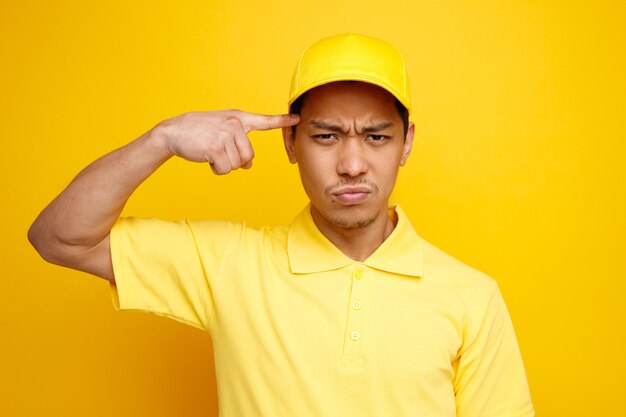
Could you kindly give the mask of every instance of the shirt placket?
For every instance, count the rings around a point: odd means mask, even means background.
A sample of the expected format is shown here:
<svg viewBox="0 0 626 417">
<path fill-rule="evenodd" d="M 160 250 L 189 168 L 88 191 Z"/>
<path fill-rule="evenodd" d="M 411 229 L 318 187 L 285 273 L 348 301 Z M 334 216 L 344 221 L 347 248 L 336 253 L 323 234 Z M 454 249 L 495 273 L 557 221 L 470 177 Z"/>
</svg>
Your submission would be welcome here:
<svg viewBox="0 0 626 417">
<path fill-rule="evenodd" d="M 351 276 L 351 289 L 348 301 L 348 318 L 344 336 L 344 341 L 342 359 L 341 363 L 342 367 L 356 370 L 364 368 L 364 345 L 367 341 L 369 334 L 366 324 L 365 315 L 367 308 L 364 298 L 368 272 L 366 270 L 363 264 L 357 262 L 348 272 Z"/>
</svg>

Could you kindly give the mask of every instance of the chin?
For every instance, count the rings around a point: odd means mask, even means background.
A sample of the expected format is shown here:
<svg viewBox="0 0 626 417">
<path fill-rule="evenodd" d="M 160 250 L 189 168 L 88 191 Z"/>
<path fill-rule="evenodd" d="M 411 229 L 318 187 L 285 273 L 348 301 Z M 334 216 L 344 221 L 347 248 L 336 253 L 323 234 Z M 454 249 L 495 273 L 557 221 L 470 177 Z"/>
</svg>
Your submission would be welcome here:
<svg viewBox="0 0 626 417">
<path fill-rule="evenodd" d="M 357 220 L 353 219 L 331 219 L 331 223 L 335 226 L 345 229 L 358 229 L 367 227 L 375 221 L 375 217 L 369 218 Z"/>
<path fill-rule="evenodd" d="M 372 224 L 378 217 L 378 212 L 373 214 L 365 215 L 342 215 L 344 216 L 332 215 L 327 217 L 328 221 L 334 226 L 346 229 L 355 229 L 364 228 Z"/>
<path fill-rule="evenodd" d="M 334 227 L 349 230 L 354 230 L 364 228 L 369 226 L 377 220 L 382 213 L 386 213 L 386 209 L 383 211 L 378 209 L 372 204 L 365 203 L 352 205 L 343 205 L 336 202 L 324 202 L 318 205 L 312 201 L 312 207 L 323 220 L 327 224 Z"/>
</svg>

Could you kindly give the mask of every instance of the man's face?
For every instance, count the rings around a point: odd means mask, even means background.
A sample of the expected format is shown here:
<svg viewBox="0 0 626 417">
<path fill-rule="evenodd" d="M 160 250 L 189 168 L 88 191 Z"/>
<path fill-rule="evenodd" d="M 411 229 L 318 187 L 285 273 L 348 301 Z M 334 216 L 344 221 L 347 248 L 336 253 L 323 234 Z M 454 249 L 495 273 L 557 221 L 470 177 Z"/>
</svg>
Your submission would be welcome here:
<svg viewBox="0 0 626 417">
<path fill-rule="evenodd" d="M 406 136 L 393 96 L 382 88 L 362 82 L 335 82 L 315 88 L 306 93 L 295 138 L 289 128 L 283 128 L 285 144 L 290 161 L 298 164 L 304 189 L 311 201 L 312 215 L 321 228 L 320 221 L 326 225 L 344 229 L 352 229 L 366 227 L 387 214 L 388 200 L 395 183 L 399 166 L 404 165 L 411 150 L 414 127 L 411 122 Z"/>
</svg>

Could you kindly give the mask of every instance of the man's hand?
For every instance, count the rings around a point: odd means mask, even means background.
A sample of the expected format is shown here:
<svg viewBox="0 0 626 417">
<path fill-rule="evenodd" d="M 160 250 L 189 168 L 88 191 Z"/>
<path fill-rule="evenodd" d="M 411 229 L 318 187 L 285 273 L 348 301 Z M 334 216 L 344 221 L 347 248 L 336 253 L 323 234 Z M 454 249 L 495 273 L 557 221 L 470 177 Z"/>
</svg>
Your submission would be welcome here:
<svg viewBox="0 0 626 417">
<path fill-rule="evenodd" d="M 239 110 L 225 110 L 209 112 L 188 112 L 161 122 L 154 129 L 157 136 L 162 138 L 169 154 L 178 156 L 190 161 L 199 162 L 209 162 L 214 174 L 222 175 L 239 168 L 251 168 L 254 152 L 247 134 L 253 130 L 268 130 L 296 125 L 299 121 L 299 115 L 264 115 L 246 112 Z"/>
</svg>

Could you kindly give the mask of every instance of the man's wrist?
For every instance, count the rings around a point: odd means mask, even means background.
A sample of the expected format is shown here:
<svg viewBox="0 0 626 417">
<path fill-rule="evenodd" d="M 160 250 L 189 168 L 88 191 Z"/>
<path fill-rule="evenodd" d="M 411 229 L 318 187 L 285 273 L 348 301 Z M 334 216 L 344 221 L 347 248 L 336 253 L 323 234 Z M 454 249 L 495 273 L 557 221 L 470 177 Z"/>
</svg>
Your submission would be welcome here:
<svg viewBox="0 0 626 417">
<path fill-rule="evenodd" d="M 144 135 L 145 143 L 160 159 L 166 160 L 175 155 L 170 145 L 170 136 L 167 132 L 167 126 L 165 126 L 160 123 L 154 127 Z"/>
</svg>

